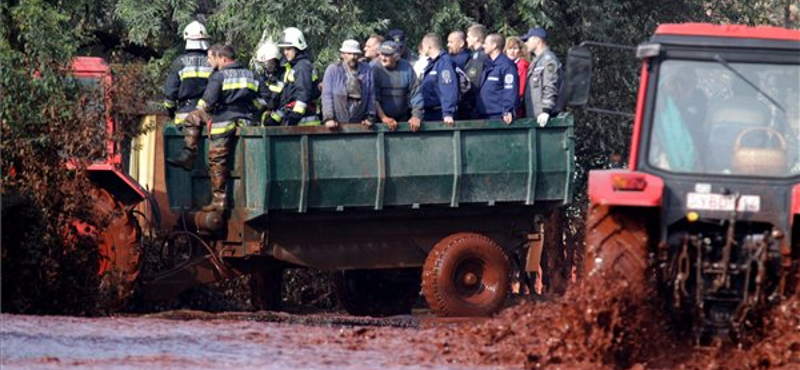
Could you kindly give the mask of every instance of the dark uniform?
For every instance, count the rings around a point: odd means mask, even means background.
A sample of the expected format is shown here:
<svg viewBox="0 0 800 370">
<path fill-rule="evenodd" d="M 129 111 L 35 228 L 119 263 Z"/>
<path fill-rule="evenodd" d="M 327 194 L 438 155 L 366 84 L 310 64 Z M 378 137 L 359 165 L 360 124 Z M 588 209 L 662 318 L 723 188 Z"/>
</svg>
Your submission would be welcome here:
<svg viewBox="0 0 800 370">
<path fill-rule="evenodd" d="M 476 102 L 478 117 L 482 119 L 496 119 L 501 118 L 507 113 L 515 114 L 518 100 L 519 88 L 519 81 L 516 64 L 512 61 L 504 54 L 500 53 L 494 61 L 490 60 L 485 69 L 483 70 L 479 94 Z"/>
<path fill-rule="evenodd" d="M 228 169 L 227 164 L 231 140 L 236 128 L 240 126 L 248 125 L 252 122 L 253 112 L 263 108 L 266 104 L 259 94 L 260 83 L 253 72 L 236 61 L 216 71 L 210 78 L 202 99 L 198 103 L 198 108 L 209 112 L 211 117 L 209 156 L 209 172 L 212 189 L 213 200 L 211 205 L 203 210 L 212 211 L 223 211 L 226 203 L 226 182 Z"/>
<path fill-rule="evenodd" d="M 295 58 L 284 65 L 285 70 L 283 74 L 283 89 L 280 95 L 279 109 L 271 115 L 271 119 L 278 124 L 309 126 L 322 124 L 316 113 L 316 107 L 315 100 L 320 97 L 319 78 L 316 70 L 311 63 L 305 52 L 299 52 Z"/>
<path fill-rule="evenodd" d="M 527 85 L 525 89 L 525 113 L 526 117 L 537 117 L 542 113 L 547 113 L 553 116 L 563 110 L 565 102 L 565 85 L 563 79 L 560 62 L 553 52 L 548 48 L 540 55 L 536 57 L 530 65 L 528 70 Z"/>
<path fill-rule="evenodd" d="M 187 114 L 195 109 L 198 101 L 202 96 L 213 69 L 208 63 L 207 58 L 207 54 L 205 50 L 187 50 L 186 53 L 177 58 L 169 68 L 164 87 L 164 105 L 168 110 L 176 125 L 182 125 Z"/>
<path fill-rule="evenodd" d="M 464 70 L 470 82 L 470 89 L 460 98 L 458 110 L 458 119 L 473 119 L 477 117 L 476 102 L 480 87 L 483 71 L 489 63 L 490 59 L 482 47 L 472 52 L 471 57 L 467 62 Z"/>
<path fill-rule="evenodd" d="M 466 71 L 466 66 L 468 62 L 472 56 L 470 52 L 466 49 L 462 49 L 461 51 L 456 54 L 452 54 L 451 56 L 456 66 L 462 70 Z"/>
<path fill-rule="evenodd" d="M 283 76 L 285 70 L 283 66 L 279 66 L 273 73 L 269 73 L 266 69 L 257 76 L 260 83 L 260 90 L 259 94 L 265 103 L 264 110 L 256 117 L 260 117 L 262 125 L 266 122 L 266 118 L 279 107 L 282 92 L 284 88 Z"/>
<path fill-rule="evenodd" d="M 450 57 L 446 52 L 442 51 L 439 55 L 431 60 L 424 70 L 421 86 L 424 109 L 424 120 L 429 121 L 439 121 L 446 117 L 454 117 L 458 106 L 458 82 L 454 64 Z"/>
</svg>

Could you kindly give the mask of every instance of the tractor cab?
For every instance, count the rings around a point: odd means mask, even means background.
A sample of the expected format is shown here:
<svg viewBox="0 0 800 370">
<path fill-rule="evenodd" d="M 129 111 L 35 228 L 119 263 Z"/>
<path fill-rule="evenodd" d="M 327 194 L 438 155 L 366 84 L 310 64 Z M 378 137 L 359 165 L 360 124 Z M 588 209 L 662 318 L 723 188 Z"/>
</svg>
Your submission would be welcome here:
<svg viewBox="0 0 800 370">
<path fill-rule="evenodd" d="M 87 168 L 91 180 L 100 188 L 104 189 L 112 194 L 114 198 L 126 205 L 134 205 L 147 198 L 147 192 L 123 170 L 123 157 L 120 144 L 113 139 L 117 128 L 114 117 L 111 97 L 113 80 L 111 70 L 107 63 L 100 57 L 77 57 L 72 60 L 69 72 L 69 77 L 75 80 L 84 89 L 86 98 L 84 103 L 89 110 L 101 112 L 104 119 L 96 124 L 105 125 L 106 137 L 106 158 L 99 158 Z"/>
<path fill-rule="evenodd" d="M 622 253 L 640 254 L 637 258 L 657 270 L 659 285 L 671 312 L 689 321 L 699 341 L 728 334 L 739 334 L 745 322 L 794 289 L 799 252 L 800 180 L 800 31 L 768 27 L 724 26 L 705 24 L 669 24 L 659 26 L 651 40 L 636 49 L 637 57 L 643 59 L 628 169 L 590 172 L 588 193 L 591 204 L 586 228 L 601 224 L 599 217 L 610 214 L 625 227 L 637 230 L 647 241 L 633 247 L 617 240 Z M 587 250 L 593 254 L 586 271 L 603 270 L 603 264 L 617 264 L 604 257 L 611 242 L 600 237 L 587 237 Z M 568 69 L 590 71 L 591 55 L 584 49 L 568 57 Z M 584 91 L 575 96 L 588 96 L 588 80 L 572 81 L 573 88 Z"/>
</svg>

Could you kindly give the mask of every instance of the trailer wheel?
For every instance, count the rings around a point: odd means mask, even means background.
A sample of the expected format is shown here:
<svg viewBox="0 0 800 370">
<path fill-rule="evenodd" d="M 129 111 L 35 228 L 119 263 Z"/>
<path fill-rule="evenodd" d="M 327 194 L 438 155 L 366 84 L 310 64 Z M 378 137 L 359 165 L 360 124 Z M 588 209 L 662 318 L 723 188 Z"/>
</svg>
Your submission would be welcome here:
<svg viewBox="0 0 800 370">
<path fill-rule="evenodd" d="M 423 270 L 422 285 L 423 293 L 433 313 L 439 316 L 489 316 L 497 312 L 503 305 L 509 293 L 511 267 L 507 253 L 495 242 L 486 236 L 474 233 L 457 233 L 447 237 L 436 244 L 426 259 Z"/>
<path fill-rule="evenodd" d="M 409 314 L 419 295 L 420 287 L 420 269 L 387 269 L 385 270 L 351 270 L 337 271 L 334 275 L 334 283 L 336 294 L 342 306 L 349 314 L 357 316 L 387 316 Z"/>
<path fill-rule="evenodd" d="M 644 215 L 634 216 L 617 208 L 603 205 L 591 204 L 588 212 L 586 230 L 586 273 L 589 278 L 596 278 L 601 277 L 621 280 L 628 282 L 635 291 L 641 292 L 645 284 L 648 265 L 648 252 L 649 236 Z"/>
</svg>

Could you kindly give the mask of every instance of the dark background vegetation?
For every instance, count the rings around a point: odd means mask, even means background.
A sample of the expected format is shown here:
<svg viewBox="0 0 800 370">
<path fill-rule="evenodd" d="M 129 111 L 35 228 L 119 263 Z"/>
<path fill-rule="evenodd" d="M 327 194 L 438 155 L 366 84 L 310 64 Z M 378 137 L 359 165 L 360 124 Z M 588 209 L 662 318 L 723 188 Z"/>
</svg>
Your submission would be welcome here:
<svg viewBox="0 0 800 370">
<path fill-rule="evenodd" d="M 414 49 L 423 35 L 431 31 L 443 34 L 478 23 L 508 36 L 519 35 L 537 24 L 549 29 L 552 48 L 563 59 L 569 47 L 586 40 L 631 45 L 645 41 L 660 23 L 679 22 L 737 23 L 798 28 L 799 16 L 796 0 L 598 0 L 594 1 L 542 0 L 397 0 L 393 1 L 353 0 L 14 0 L 0 2 L 0 102 L 2 194 L 2 311 L 32 313 L 97 313 L 89 302 L 96 293 L 96 252 L 91 240 L 64 239 L 71 219 L 85 217 L 87 183 L 82 168 L 103 155 L 104 130 L 99 112 L 87 109 L 86 98 L 75 84 L 63 81 L 63 71 L 72 57 L 82 55 L 101 56 L 114 63 L 120 80 L 115 87 L 115 106 L 121 113 L 121 139 L 138 133 L 136 114 L 147 100 L 157 100 L 163 70 L 182 49 L 181 29 L 193 19 L 206 23 L 214 42 L 231 42 L 239 51 L 239 60 L 249 60 L 261 39 L 276 37 L 283 28 L 295 25 L 304 31 L 320 68 L 336 58 L 341 41 L 347 38 L 365 39 L 367 35 L 398 27 L 407 31 L 409 47 Z M 591 169 L 609 167 L 615 154 L 625 162 L 632 121 L 618 116 L 604 116 L 580 111 L 576 113 L 577 156 L 576 199 L 567 211 L 568 243 L 575 245 L 582 239 L 581 218 L 587 172 Z M 597 49 L 591 106 L 626 112 L 634 111 L 638 64 L 632 54 Z M 78 161 L 77 171 L 65 171 L 63 164 L 68 157 Z"/>
</svg>

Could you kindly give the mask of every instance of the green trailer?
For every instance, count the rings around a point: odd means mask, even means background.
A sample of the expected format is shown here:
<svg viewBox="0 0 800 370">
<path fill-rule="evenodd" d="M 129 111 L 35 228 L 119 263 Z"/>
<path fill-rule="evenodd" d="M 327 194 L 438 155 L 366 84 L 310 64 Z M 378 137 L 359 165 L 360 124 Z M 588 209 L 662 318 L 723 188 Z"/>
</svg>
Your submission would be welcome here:
<svg viewBox="0 0 800 370">
<path fill-rule="evenodd" d="M 215 281 L 233 272 L 253 273 L 254 301 L 267 308 L 274 304 L 281 268 L 302 267 L 336 271 L 337 294 L 348 312 L 365 315 L 386 315 L 408 312 L 421 291 L 435 313 L 446 316 L 490 315 L 498 310 L 507 298 L 512 270 L 535 270 L 544 240 L 544 230 L 557 229 L 559 225 L 542 225 L 547 215 L 571 200 L 575 159 L 572 115 L 564 112 L 540 129 L 534 119 L 521 119 L 508 126 L 501 121 L 463 121 L 449 127 L 439 122 L 426 122 L 419 132 L 411 132 L 405 123 L 393 132 L 380 124 L 370 128 L 349 124 L 334 132 L 323 127 L 243 127 L 237 131 L 228 188 L 229 209 L 223 215 L 200 211 L 211 199 L 206 155 L 199 155 L 192 172 L 166 165 L 165 172 L 170 210 L 182 214 L 188 228 L 204 240 L 207 270 L 201 262 L 192 267 L 151 282 L 176 287 L 187 277 L 201 282 Z M 165 156 L 176 156 L 183 144 L 182 134 L 175 126 L 164 129 Z"/>
</svg>

